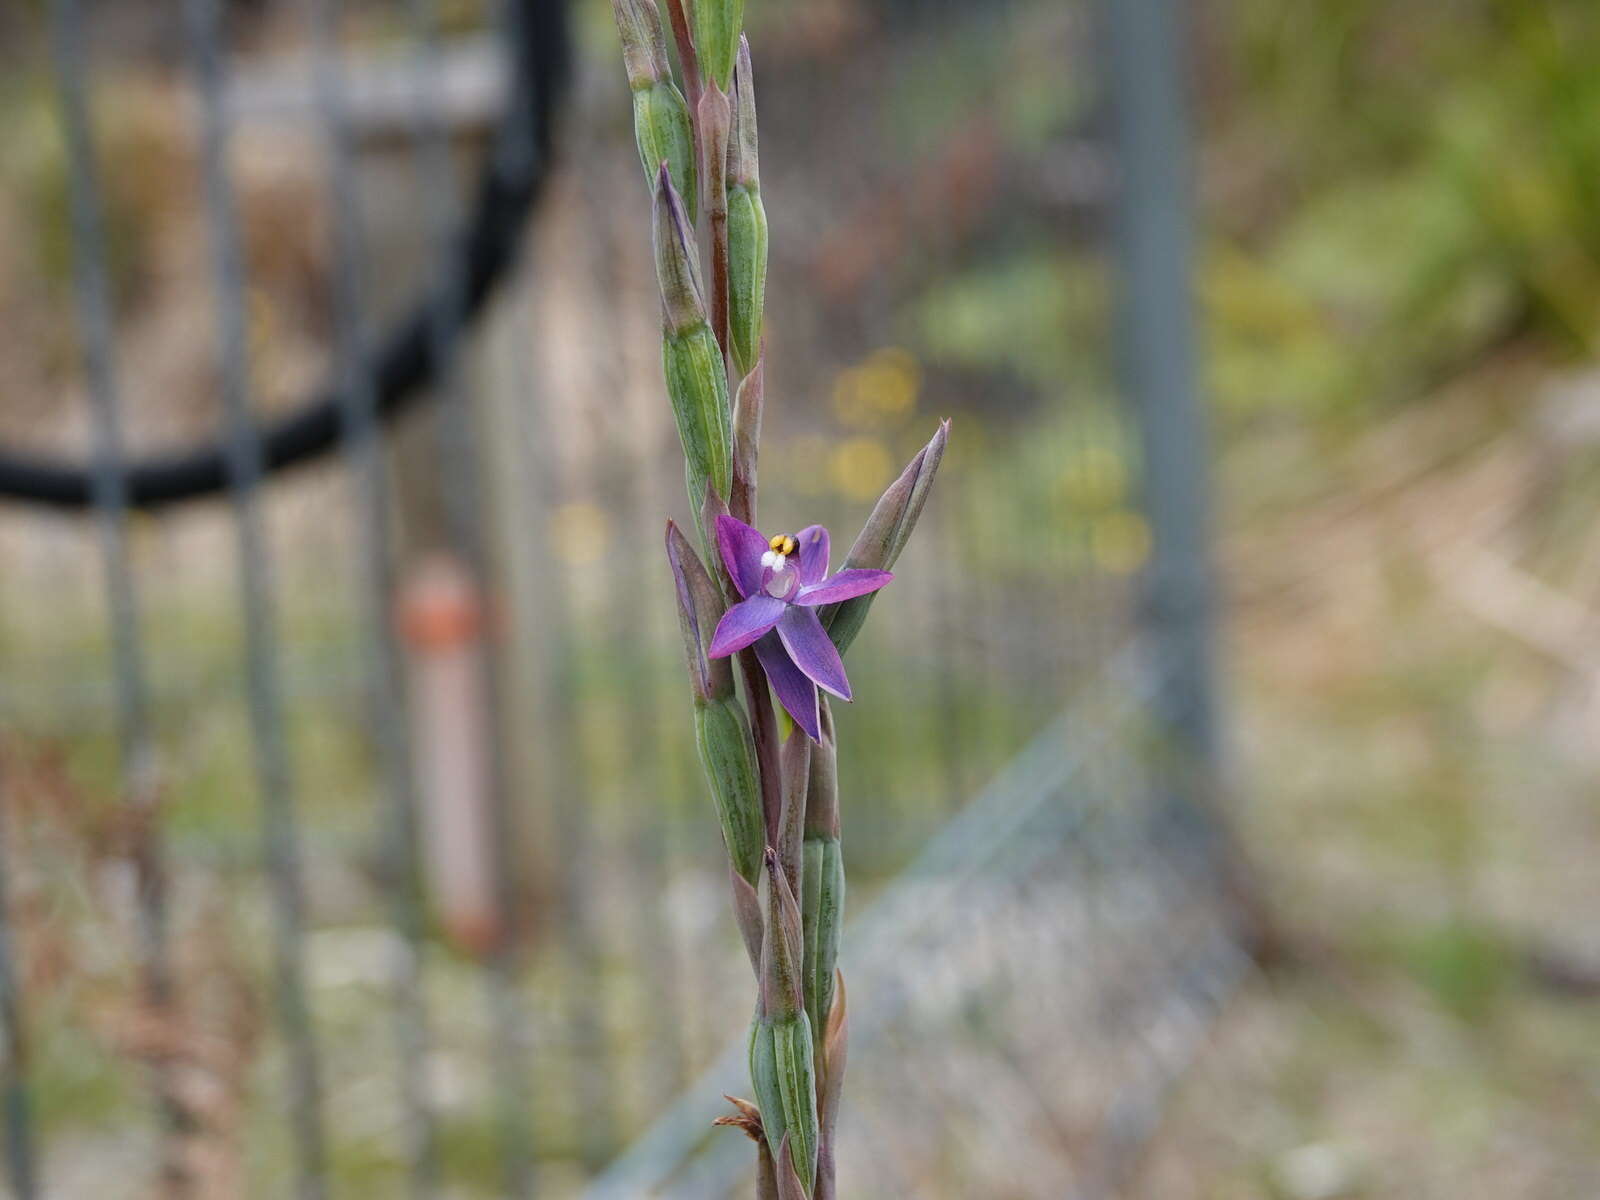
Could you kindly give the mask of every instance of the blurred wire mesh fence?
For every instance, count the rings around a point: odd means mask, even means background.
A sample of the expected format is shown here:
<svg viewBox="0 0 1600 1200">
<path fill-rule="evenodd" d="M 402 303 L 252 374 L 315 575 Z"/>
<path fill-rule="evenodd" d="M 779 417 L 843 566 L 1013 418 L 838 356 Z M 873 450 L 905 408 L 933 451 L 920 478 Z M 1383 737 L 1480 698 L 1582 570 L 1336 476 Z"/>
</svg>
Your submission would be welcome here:
<svg viewBox="0 0 1600 1200">
<path fill-rule="evenodd" d="M 748 1148 L 707 1128 L 720 1089 L 739 1090 L 744 973 L 689 733 L 659 534 L 685 505 L 657 366 L 646 210 L 603 5 L 191 0 L 112 6 L 53 0 L 41 16 L 3 16 L 17 79 L 0 156 L 1 336 L 0 486 L 25 503 L 0 511 L 8 570 L 0 589 L 0 1020 L 4 1021 L 5 1178 L 17 1197 L 122 1194 L 723 1195 L 737 1191 Z M 853 1008 L 847 1195 L 1109 1195 L 1244 963 L 1218 881 L 1202 445 L 1187 336 L 1183 138 L 1172 6 L 836 0 L 753 7 L 773 248 L 765 486 L 769 519 L 850 529 L 940 416 L 956 422 L 938 496 L 850 667 L 870 706 L 839 714 L 855 919 L 843 957 Z M 568 64 L 572 77 L 553 159 L 550 121 Z"/>
</svg>

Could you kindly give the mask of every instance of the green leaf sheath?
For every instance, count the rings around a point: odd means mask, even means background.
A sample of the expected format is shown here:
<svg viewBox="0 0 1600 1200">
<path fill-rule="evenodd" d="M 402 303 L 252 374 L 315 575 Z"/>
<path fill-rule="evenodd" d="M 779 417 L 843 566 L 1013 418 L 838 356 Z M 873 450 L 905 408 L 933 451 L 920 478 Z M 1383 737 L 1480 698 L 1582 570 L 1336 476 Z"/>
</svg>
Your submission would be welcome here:
<svg viewBox="0 0 1600 1200">
<path fill-rule="evenodd" d="M 751 372 L 760 353 L 768 254 L 768 227 L 759 187 L 740 184 L 730 187 L 727 197 L 728 260 L 729 264 L 729 341 L 736 368 L 742 376 Z"/>
<path fill-rule="evenodd" d="M 824 1028 L 832 1006 L 846 884 L 840 843 L 837 838 L 807 837 L 805 845 L 802 909 L 804 925 L 805 956 L 802 985 L 805 1008 L 815 1029 Z"/>
<path fill-rule="evenodd" d="M 700 756 L 713 796 L 726 847 L 735 870 L 753 886 L 758 886 L 765 843 L 765 826 L 753 739 L 738 701 L 728 697 L 695 704 L 695 728 Z"/>
<path fill-rule="evenodd" d="M 729 90 L 743 24 L 744 0 L 693 0 L 694 41 L 702 73 L 724 92 Z"/>
<path fill-rule="evenodd" d="M 808 1190 L 814 1184 L 818 1138 L 812 1032 L 804 1012 L 797 1012 L 784 1018 L 758 1018 L 752 1029 L 750 1052 L 751 1077 L 763 1120 L 764 1133 L 774 1154 L 780 1151 L 787 1134 L 795 1168 Z"/>
<path fill-rule="evenodd" d="M 709 325 L 702 322 L 679 332 L 665 330 L 663 342 L 664 374 L 688 468 L 689 499 L 696 512 L 704 501 L 708 483 L 721 498 L 729 495 L 731 480 L 731 417 L 726 377 L 722 357 Z"/>
</svg>

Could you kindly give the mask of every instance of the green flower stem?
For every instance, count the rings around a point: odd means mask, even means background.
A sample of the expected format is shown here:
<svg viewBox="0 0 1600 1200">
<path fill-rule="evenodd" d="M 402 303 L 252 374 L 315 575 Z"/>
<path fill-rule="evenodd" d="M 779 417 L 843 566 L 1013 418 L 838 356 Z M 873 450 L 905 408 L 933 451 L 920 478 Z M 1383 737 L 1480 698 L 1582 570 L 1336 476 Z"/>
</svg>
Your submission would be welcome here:
<svg viewBox="0 0 1600 1200">
<path fill-rule="evenodd" d="M 820 704 L 821 739 L 811 750 L 804 831 L 804 864 L 801 901 L 803 935 L 802 995 L 809 1022 L 818 1035 L 813 1038 L 814 1072 L 819 1098 L 819 1152 L 815 1196 L 832 1196 L 834 1186 L 834 1157 L 832 1151 L 832 1117 L 836 1114 L 844 1067 L 842 1045 L 831 1054 L 826 1032 L 831 1028 L 836 996 L 837 962 L 845 896 L 845 879 L 841 845 L 835 733 L 829 704 L 825 697 Z M 831 1097 L 831 1110 L 820 1101 Z"/>
</svg>

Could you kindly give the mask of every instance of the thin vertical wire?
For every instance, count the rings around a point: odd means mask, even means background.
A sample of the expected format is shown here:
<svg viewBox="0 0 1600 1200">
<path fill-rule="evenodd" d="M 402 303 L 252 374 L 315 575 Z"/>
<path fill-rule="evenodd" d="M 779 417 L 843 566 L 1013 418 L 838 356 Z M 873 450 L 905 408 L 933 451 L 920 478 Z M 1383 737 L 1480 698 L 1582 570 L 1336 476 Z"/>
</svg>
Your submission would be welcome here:
<svg viewBox="0 0 1600 1200">
<path fill-rule="evenodd" d="M 379 813 L 391 921 L 401 940 L 391 967 L 399 1095 L 405 1130 L 411 1196 L 433 1196 L 439 1183 L 437 1131 L 426 1080 L 431 1038 L 422 978 L 426 924 L 419 869 L 415 782 L 408 754 L 400 658 L 389 603 L 393 587 L 393 557 L 388 498 L 365 318 L 367 289 L 363 223 L 352 166 L 354 152 L 339 44 L 339 0 L 313 0 L 310 7 L 316 100 L 321 122 L 332 219 L 333 293 L 336 368 L 343 440 L 360 514 L 362 627 L 368 674 L 369 721 L 376 737 L 382 796 Z"/>
<path fill-rule="evenodd" d="M 438 429 L 442 496 L 450 541 L 461 553 L 481 595 L 487 593 L 491 573 L 478 488 L 480 473 L 476 420 L 460 378 L 457 340 L 463 328 L 465 282 L 454 239 L 458 210 L 451 150 L 439 117 L 437 82 L 441 77 L 437 0 L 407 0 L 406 12 L 418 80 L 411 120 L 412 152 L 421 193 L 432 267 L 445 280 L 429 316 L 429 338 L 444 406 Z M 481 682 L 491 733 L 488 746 L 490 802 L 499 938 L 489 956 L 485 977 L 502 1185 L 506 1197 L 533 1197 L 538 1184 L 525 1027 L 517 985 L 517 951 L 521 940 L 517 871 L 513 856 L 516 843 L 504 739 L 504 683 L 497 653 L 484 655 Z M 502 139 L 490 148 L 510 181 L 528 181 L 537 167 L 537 142 L 523 98 L 507 95 L 508 115 Z M 516 0 L 503 0 L 500 28 L 512 56 L 525 54 Z M 509 79 L 522 78 L 513 61 L 506 72 Z"/>
<path fill-rule="evenodd" d="M 4 1114 L 5 1175 L 16 1200 L 35 1200 L 39 1193 L 33 1123 L 28 1074 L 28 1045 L 22 1017 L 22 997 L 13 948 L 9 905 L 7 803 L 3 791 L 4 781 L 0 778 L 0 1088 Z"/>
<path fill-rule="evenodd" d="M 140 632 L 140 607 L 127 539 L 128 505 L 107 265 L 107 248 L 99 177 L 93 146 L 84 59 L 86 32 L 78 0 L 57 0 L 52 6 L 51 33 L 59 102 L 69 164 L 76 301 L 90 399 L 96 467 L 93 480 L 114 663 L 122 794 L 128 813 L 136 878 L 139 971 L 144 1002 L 159 1026 L 171 1032 L 179 1021 L 169 951 L 168 885 L 161 831 L 155 753 L 150 731 L 148 678 Z M 170 1053 L 159 1050 L 154 1057 L 154 1090 L 166 1124 L 162 1174 L 166 1194 L 180 1197 L 192 1193 L 194 1180 L 185 1160 L 183 1143 L 197 1124 L 176 1090 Z"/>
<path fill-rule="evenodd" d="M 275 949 L 274 986 L 289 1058 L 289 1119 L 293 1136 L 298 1195 L 304 1200 L 319 1200 L 325 1193 L 326 1150 L 322 1120 L 321 1070 L 312 1024 L 304 960 L 304 891 L 291 762 L 284 723 L 269 550 L 258 499 L 263 475 L 261 448 L 251 420 L 244 270 L 233 188 L 226 168 L 229 132 L 225 107 L 226 82 L 218 0 L 184 0 L 186 36 L 200 94 L 202 175 L 218 314 L 229 483 L 235 515 L 245 639 L 247 698 L 260 802 L 261 833 L 269 883 Z"/>
</svg>

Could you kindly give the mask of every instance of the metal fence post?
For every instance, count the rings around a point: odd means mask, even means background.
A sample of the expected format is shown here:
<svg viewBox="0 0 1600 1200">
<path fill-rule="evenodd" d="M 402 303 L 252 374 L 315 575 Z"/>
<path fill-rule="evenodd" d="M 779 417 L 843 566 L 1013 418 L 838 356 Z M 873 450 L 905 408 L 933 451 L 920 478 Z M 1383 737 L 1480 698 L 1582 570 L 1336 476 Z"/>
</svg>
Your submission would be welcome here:
<svg viewBox="0 0 1600 1200">
<path fill-rule="evenodd" d="M 1214 668 L 1214 589 L 1211 563 L 1206 421 L 1197 385 L 1192 280 L 1191 164 L 1177 0 L 1104 0 L 1103 9 L 1109 54 L 1109 85 L 1121 175 L 1115 218 L 1120 277 L 1118 323 L 1121 379 L 1132 402 L 1142 458 L 1143 502 L 1153 545 L 1140 596 L 1141 623 L 1157 678 L 1156 718 L 1174 751 L 1194 768 L 1214 773 L 1219 745 Z"/>
<path fill-rule="evenodd" d="M 1151 761 L 1153 782 L 1174 836 L 1193 839 L 1212 866 L 1220 896 L 1234 913 L 1237 935 L 1258 963 L 1281 958 L 1285 946 L 1222 803 L 1225 768 L 1216 658 L 1216 586 L 1211 554 L 1210 453 L 1206 416 L 1198 383 L 1194 294 L 1193 166 L 1182 37 L 1186 7 L 1177 0 L 1101 0 L 1120 181 L 1114 208 L 1119 271 L 1118 344 L 1120 376 L 1133 408 L 1142 462 L 1142 502 L 1152 541 L 1139 599 L 1139 622 L 1152 684 L 1150 714 L 1161 743 Z"/>
</svg>

